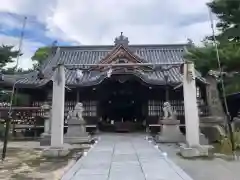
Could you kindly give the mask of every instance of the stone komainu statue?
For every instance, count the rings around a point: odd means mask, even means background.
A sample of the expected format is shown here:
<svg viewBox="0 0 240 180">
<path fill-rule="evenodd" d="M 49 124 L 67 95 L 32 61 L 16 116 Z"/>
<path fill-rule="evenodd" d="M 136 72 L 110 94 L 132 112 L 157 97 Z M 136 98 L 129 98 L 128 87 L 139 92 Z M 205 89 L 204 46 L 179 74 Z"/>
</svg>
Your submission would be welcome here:
<svg viewBox="0 0 240 180">
<path fill-rule="evenodd" d="M 168 102 L 164 102 L 163 107 L 164 116 L 163 119 L 165 120 L 166 119 L 175 120 L 176 118 L 176 113 L 173 109 L 170 103 Z"/>
<path fill-rule="evenodd" d="M 65 136 L 65 142 L 70 144 L 79 143 L 89 142 L 90 141 L 88 133 L 86 131 L 86 123 L 83 117 L 83 110 L 84 112 L 83 104 L 79 102 L 79 103 L 76 104 L 73 111 L 69 111 L 68 116 L 68 128 L 67 132 Z"/>
<path fill-rule="evenodd" d="M 83 110 L 84 112 L 83 104 L 81 103 L 77 103 L 75 106 L 73 111 L 69 111 L 67 119 L 68 119 L 68 121 L 71 119 L 77 120 L 81 122 L 81 124 L 85 124 L 85 120 L 83 118 Z"/>
</svg>

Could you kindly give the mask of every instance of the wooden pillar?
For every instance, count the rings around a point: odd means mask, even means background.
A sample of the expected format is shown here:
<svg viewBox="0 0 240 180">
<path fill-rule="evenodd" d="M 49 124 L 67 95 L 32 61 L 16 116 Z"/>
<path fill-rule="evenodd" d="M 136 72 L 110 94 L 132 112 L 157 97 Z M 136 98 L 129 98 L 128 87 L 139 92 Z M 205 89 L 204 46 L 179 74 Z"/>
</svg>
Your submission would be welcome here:
<svg viewBox="0 0 240 180">
<path fill-rule="evenodd" d="M 166 92 L 165 97 L 165 101 L 168 102 L 169 102 L 169 86 L 168 81 L 168 77 L 166 74 L 165 79 L 166 82 L 165 87 L 165 94 Z"/>
<path fill-rule="evenodd" d="M 77 102 L 80 102 L 80 92 L 78 88 L 77 91 L 76 97 L 77 96 L 76 98 Z"/>
</svg>

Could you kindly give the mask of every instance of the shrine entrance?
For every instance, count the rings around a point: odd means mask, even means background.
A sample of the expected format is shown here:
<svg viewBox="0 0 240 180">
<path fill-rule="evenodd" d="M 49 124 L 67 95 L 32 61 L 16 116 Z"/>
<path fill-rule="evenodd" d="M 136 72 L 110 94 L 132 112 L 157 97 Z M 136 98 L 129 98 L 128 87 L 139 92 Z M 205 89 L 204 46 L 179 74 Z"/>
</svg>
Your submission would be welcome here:
<svg viewBox="0 0 240 180">
<path fill-rule="evenodd" d="M 101 97 L 99 103 L 99 114 L 101 118 L 101 129 L 104 131 L 116 131 L 123 132 L 144 130 L 144 123 L 145 119 L 144 110 L 145 100 L 142 94 L 145 88 L 139 81 L 134 80 L 130 80 L 122 82 L 115 79 L 111 78 L 102 83 L 100 88 L 101 90 Z"/>
</svg>

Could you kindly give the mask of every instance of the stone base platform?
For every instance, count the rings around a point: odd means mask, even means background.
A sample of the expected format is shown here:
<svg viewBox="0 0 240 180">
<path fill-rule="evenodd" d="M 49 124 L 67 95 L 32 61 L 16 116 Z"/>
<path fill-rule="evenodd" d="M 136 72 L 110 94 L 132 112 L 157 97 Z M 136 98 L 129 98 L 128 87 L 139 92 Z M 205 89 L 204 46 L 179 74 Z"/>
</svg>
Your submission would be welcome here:
<svg viewBox="0 0 240 180">
<path fill-rule="evenodd" d="M 46 133 L 43 133 L 42 135 L 41 133 L 40 146 L 50 146 L 51 142 L 51 135 Z"/>
<path fill-rule="evenodd" d="M 179 127 L 180 121 L 178 120 L 172 120 L 166 119 L 168 120 L 161 120 L 160 123 L 162 125 L 162 129 L 159 135 L 156 136 L 155 141 L 158 143 L 176 143 L 185 142 L 185 136 L 180 132 Z"/>
<path fill-rule="evenodd" d="M 75 118 L 70 119 L 68 123 L 68 128 L 67 132 L 64 137 L 64 143 L 73 144 L 90 143 L 92 140 L 91 136 L 86 132 L 86 127 L 84 119 L 79 119 L 75 117 Z"/>
<path fill-rule="evenodd" d="M 179 125 L 180 124 L 180 120 L 166 119 L 162 120 L 161 119 L 159 123 L 162 125 Z"/>
<path fill-rule="evenodd" d="M 186 141 L 186 139 L 184 135 L 182 134 L 181 134 L 178 136 L 179 133 L 178 132 L 176 133 L 175 131 L 175 135 L 172 134 L 168 136 L 157 135 L 154 140 L 155 140 L 156 143 L 185 143 Z M 201 144 L 204 145 L 208 145 L 209 143 L 208 139 L 206 138 L 204 134 L 200 133 L 199 138 Z"/>
<path fill-rule="evenodd" d="M 180 155 L 185 158 L 190 158 L 205 157 L 209 157 L 211 155 L 210 150 L 213 149 L 213 146 L 205 145 L 201 145 L 193 147 L 190 147 L 185 144 L 184 144 L 180 146 Z"/>
<path fill-rule="evenodd" d="M 215 124 L 219 125 L 224 124 L 225 120 L 225 117 L 215 116 L 209 116 L 205 117 L 201 117 L 200 120 L 200 124 L 202 123 L 205 124 L 203 123 L 211 124 Z"/>
<path fill-rule="evenodd" d="M 85 136 L 81 137 L 64 137 L 64 143 L 73 144 L 79 144 L 88 143 L 92 143 L 90 142 L 94 139 L 90 136 Z"/>
<path fill-rule="evenodd" d="M 70 152 L 68 148 L 64 147 L 52 147 L 48 148 L 44 150 L 43 149 L 42 156 L 45 157 L 51 158 L 58 157 L 66 157 Z"/>
<path fill-rule="evenodd" d="M 199 140 L 201 145 L 209 145 L 209 141 L 204 134 L 200 133 L 199 136 Z"/>
</svg>

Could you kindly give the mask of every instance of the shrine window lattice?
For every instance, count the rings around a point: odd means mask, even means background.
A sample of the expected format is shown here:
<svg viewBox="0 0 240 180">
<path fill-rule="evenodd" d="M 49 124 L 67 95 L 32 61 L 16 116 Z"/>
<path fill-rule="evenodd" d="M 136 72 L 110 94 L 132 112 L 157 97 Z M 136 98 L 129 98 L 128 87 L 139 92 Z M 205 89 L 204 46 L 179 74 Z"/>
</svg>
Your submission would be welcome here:
<svg viewBox="0 0 240 180">
<path fill-rule="evenodd" d="M 148 115 L 151 116 L 158 116 L 162 117 L 163 115 L 163 105 L 164 101 L 160 101 L 150 100 L 148 102 Z M 170 101 L 171 107 L 172 105 L 173 110 L 177 112 L 177 115 L 184 115 L 184 108 L 183 103 L 182 101 L 174 100 L 172 101 Z"/>
<path fill-rule="evenodd" d="M 83 109 L 84 107 L 83 116 L 88 117 L 96 117 L 97 115 L 97 101 L 85 101 L 81 102 L 83 103 Z M 69 102 L 65 102 L 65 116 L 67 116 L 68 112 L 71 110 L 73 110 L 77 102 L 71 101 L 67 101 Z"/>
<path fill-rule="evenodd" d="M 160 101 L 150 100 L 148 102 L 148 116 L 158 116 L 163 117 L 163 105 L 164 101 Z M 184 116 L 184 101 L 178 100 L 171 100 L 170 103 L 174 111 L 176 111 L 178 117 L 179 116 Z M 201 116 L 207 116 L 209 112 L 208 111 L 208 107 L 207 107 L 202 99 L 198 99 L 197 103 L 198 103 L 199 112 Z"/>
</svg>

